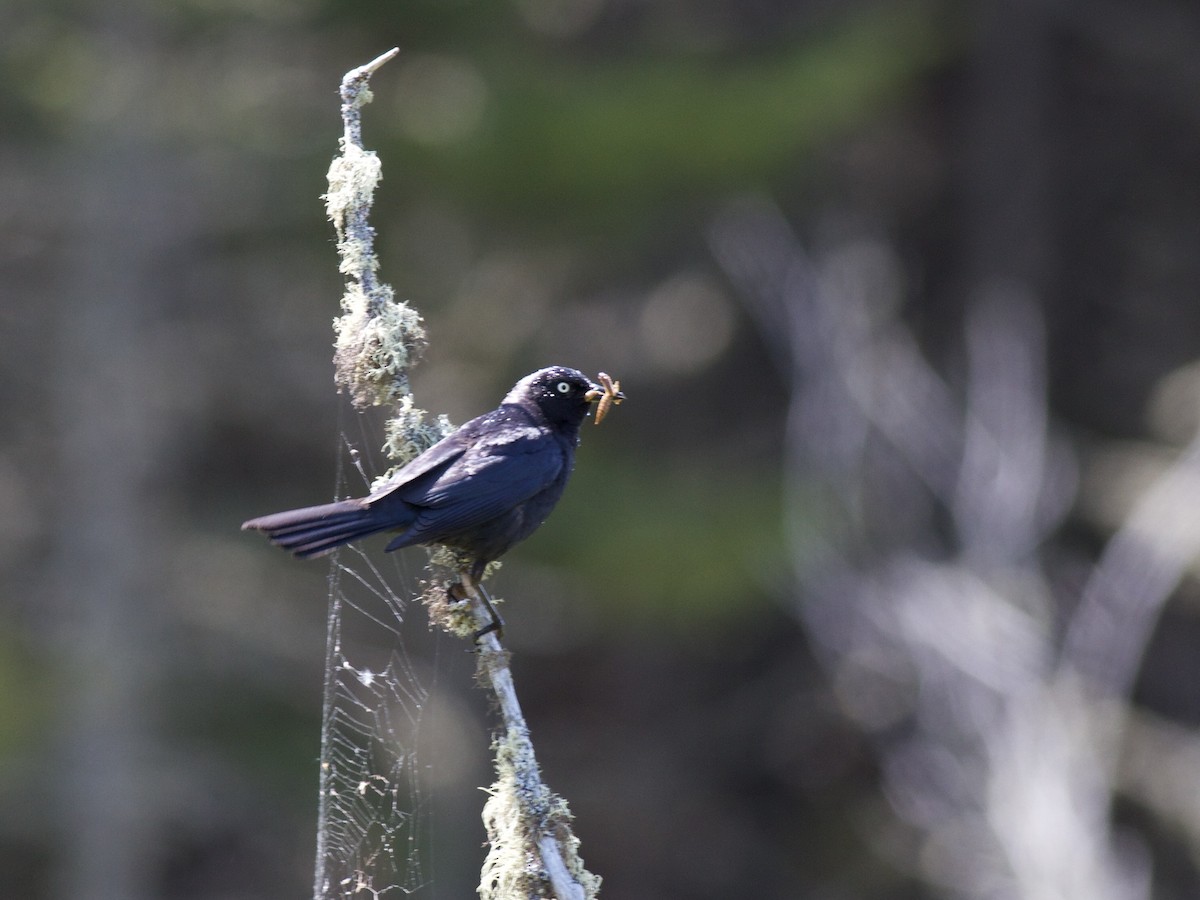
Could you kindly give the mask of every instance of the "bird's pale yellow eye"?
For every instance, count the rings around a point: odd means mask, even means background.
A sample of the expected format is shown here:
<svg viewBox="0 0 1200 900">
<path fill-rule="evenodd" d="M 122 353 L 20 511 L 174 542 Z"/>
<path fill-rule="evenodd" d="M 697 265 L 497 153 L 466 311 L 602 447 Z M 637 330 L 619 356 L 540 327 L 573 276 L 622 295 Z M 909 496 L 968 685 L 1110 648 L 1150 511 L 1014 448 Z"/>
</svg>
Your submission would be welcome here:
<svg viewBox="0 0 1200 900">
<path fill-rule="evenodd" d="M 560 393 L 565 394 L 570 391 L 571 387 L 569 383 L 564 381 L 565 382 L 559 382 L 556 386 L 557 391 Z"/>
</svg>

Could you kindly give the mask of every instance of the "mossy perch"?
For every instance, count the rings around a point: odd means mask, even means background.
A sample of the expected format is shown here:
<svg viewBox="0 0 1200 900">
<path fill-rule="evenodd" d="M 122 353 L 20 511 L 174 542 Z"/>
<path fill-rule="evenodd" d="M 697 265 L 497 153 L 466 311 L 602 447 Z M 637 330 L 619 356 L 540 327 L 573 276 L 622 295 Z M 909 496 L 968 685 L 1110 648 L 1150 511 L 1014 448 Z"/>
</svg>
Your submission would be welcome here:
<svg viewBox="0 0 1200 900">
<path fill-rule="evenodd" d="M 370 75 L 399 52 L 394 50 L 345 75 L 341 87 L 344 133 L 340 142 L 341 153 L 332 161 L 328 174 L 328 191 L 324 196 L 327 214 L 336 229 L 340 272 L 348 279 L 341 303 L 343 313 L 335 322 L 335 379 L 339 388 L 347 391 L 356 407 L 396 405 L 407 397 L 406 420 L 419 427 L 424 413 L 412 406 L 408 372 L 421 355 L 427 342 L 421 316 L 405 302 L 397 300 L 391 286 L 377 279 L 379 264 L 374 248 L 374 230 L 369 223 L 369 214 L 382 172 L 378 156 L 361 145 L 361 109 L 372 97 L 367 85 Z M 430 435 L 415 428 L 422 440 Z"/>
<path fill-rule="evenodd" d="M 340 87 L 344 128 L 340 154 L 330 166 L 325 206 L 338 236 L 339 269 L 347 279 L 340 317 L 336 320 L 335 381 L 358 408 L 392 406 L 384 452 L 399 467 L 454 430 L 444 415 L 431 424 L 412 400 L 408 372 L 420 357 L 427 340 L 420 314 L 396 297 L 391 287 L 379 280 L 373 230 L 368 220 L 375 189 L 382 175 L 378 156 L 362 147 L 361 108 L 372 98 L 367 84 L 372 73 L 399 53 L 395 49 L 346 74 Z M 531 897 L 553 897 L 559 900 L 591 900 L 598 895 L 600 879 L 583 868 L 565 800 L 552 793 L 542 781 L 529 732 L 518 702 L 506 653 L 494 631 L 479 638 L 479 678 L 494 694 L 505 726 L 493 743 L 497 780 L 482 811 L 490 848 L 483 866 L 479 894 L 485 900 L 526 900 Z M 432 622 L 456 634 L 474 635 L 492 620 L 481 595 L 447 547 L 431 549 L 431 581 L 424 597 Z M 451 573 L 456 572 L 468 602 L 453 602 L 450 597 Z"/>
</svg>

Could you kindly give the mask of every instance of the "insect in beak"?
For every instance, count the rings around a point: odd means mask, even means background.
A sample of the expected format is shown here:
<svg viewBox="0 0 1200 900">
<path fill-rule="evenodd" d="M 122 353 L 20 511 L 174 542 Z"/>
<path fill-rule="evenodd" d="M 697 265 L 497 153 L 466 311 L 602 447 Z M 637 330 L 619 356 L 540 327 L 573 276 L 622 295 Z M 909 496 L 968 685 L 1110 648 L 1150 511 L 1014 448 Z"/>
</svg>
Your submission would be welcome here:
<svg viewBox="0 0 1200 900">
<path fill-rule="evenodd" d="M 584 396 L 590 402 L 597 402 L 595 417 L 595 424 L 599 424 L 613 405 L 617 405 L 626 398 L 620 390 L 620 382 L 614 380 L 604 372 L 600 372 L 597 377 L 601 385 L 588 390 Z"/>
</svg>

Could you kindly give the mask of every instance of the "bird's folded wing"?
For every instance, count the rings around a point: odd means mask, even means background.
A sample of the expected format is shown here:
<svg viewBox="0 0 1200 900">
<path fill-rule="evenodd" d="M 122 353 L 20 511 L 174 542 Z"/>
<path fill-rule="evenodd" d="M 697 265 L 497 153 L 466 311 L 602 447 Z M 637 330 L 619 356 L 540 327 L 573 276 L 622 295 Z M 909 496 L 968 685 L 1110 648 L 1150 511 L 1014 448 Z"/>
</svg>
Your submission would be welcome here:
<svg viewBox="0 0 1200 900">
<path fill-rule="evenodd" d="M 486 440 L 469 449 L 418 497 L 406 493 L 407 501 L 429 511 L 418 516 L 418 529 L 425 522 L 443 534 L 452 533 L 486 522 L 520 505 L 553 484 L 562 472 L 565 462 L 562 450 L 557 441 L 531 427 L 515 433 L 511 431 L 494 440 Z"/>
<path fill-rule="evenodd" d="M 447 469 L 463 456 L 469 443 L 469 437 L 464 427 L 431 447 L 401 468 L 366 498 L 367 504 L 374 505 L 385 498 L 398 494 L 405 497 L 415 489 L 417 497 L 424 491 L 423 484 L 427 485 L 443 475 Z"/>
</svg>

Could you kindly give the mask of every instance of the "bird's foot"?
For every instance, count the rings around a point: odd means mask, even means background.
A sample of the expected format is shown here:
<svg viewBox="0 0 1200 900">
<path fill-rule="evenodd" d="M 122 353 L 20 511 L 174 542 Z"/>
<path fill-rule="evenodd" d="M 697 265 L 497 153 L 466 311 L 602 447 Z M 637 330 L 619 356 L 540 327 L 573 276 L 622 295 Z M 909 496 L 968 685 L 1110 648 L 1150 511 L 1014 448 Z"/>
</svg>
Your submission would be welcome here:
<svg viewBox="0 0 1200 900">
<path fill-rule="evenodd" d="M 475 583 L 469 586 L 462 582 L 456 582 L 449 587 L 449 596 L 457 602 L 468 602 L 472 597 L 471 591 L 476 592 L 476 596 L 487 610 L 490 617 L 490 622 L 473 633 L 473 640 L 477 642 L 486 635 L 494 632 L 499 640 L 503 637 L 504 620 L 495 607 L 488 593 L 481 584 Z"/>
</svg>

